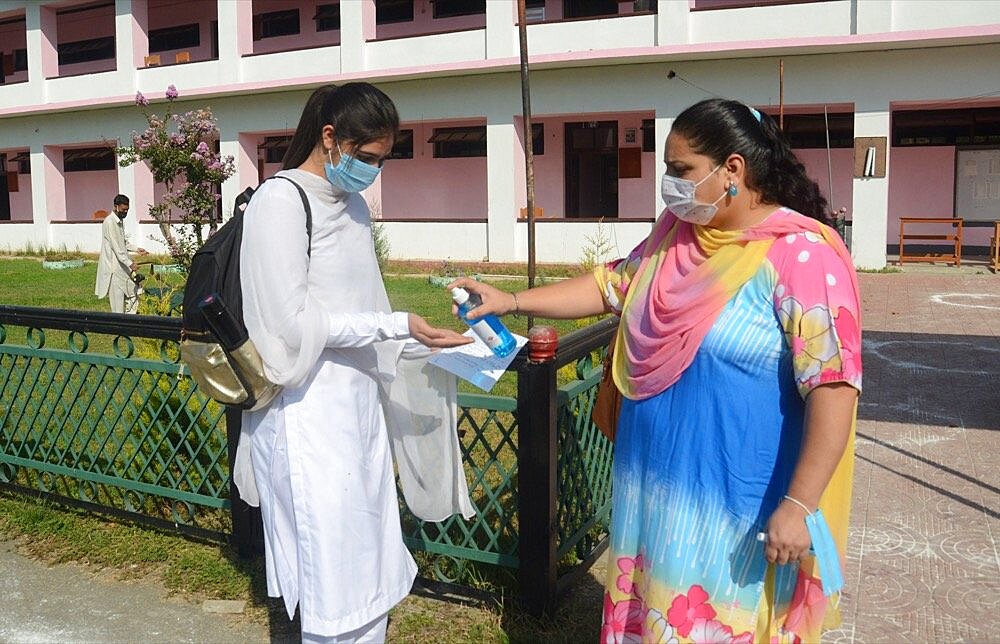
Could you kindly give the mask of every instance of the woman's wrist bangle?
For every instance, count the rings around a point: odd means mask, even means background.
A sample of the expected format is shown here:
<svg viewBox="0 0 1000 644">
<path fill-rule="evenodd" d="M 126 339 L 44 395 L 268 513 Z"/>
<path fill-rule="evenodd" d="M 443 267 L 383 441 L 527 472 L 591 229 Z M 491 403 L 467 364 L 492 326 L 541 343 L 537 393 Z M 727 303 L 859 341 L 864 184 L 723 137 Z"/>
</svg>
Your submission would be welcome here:
<svg viewBox="0 0 1000 644">
<path fill-rule="evenodd" d="M 783 497 L 783 499 L 790 501 L 797 505 L 805 511 L 807 515 L 814 514 L 805 504 L 798 500 L 786 494 Z"/>
<path fill-rule="evenodd" d="M 514 303 L 513 314 L 517 316 L 520 312 L 520 308 L 518 299 L 517 294 L 512 292 L 511 294 L 513 298 Z"/>
</svg>

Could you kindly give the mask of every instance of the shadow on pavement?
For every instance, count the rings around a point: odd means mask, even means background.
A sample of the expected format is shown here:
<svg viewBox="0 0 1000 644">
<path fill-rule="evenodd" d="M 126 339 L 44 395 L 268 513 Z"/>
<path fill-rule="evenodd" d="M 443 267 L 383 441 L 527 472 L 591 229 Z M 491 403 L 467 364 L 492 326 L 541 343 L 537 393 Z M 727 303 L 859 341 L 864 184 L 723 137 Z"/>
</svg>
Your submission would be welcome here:
<svg viewBox="0 0 1000 644">
<path fill-rule="evenodd" d="M 1000 338 L 988 336 L 968 336 L 936 334 L 865 331 L 863 337 L 864 383 L 866 387 L 859 404 L 858 419 L 973 429 L 1000 430 Z"/>
</svg>

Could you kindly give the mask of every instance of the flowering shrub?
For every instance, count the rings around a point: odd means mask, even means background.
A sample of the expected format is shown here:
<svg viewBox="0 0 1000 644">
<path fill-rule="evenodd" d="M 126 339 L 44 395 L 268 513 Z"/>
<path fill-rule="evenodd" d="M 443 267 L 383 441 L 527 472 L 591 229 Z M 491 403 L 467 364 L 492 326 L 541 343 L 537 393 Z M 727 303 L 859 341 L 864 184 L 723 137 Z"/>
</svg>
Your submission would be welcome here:
<svg viewBox="0 0 1000 644">
<path fill-rule="evenodd" d="M 121 167 L 145 161 L 152 171 L 155 182 L 165 184 L 167 193 L 159 202 L 152 205 L 149 212 L 156 219 L 172 258 L 187 272 L 194 254 L 204 242 L 205 226 L 212 234 L 218 225 L 217 205 L 220 199 L 219 185 L 234 173 L 234 161 L 232 156 L 223 157 L 215 151 L 214 144 L 218 137 L 217 125 L 210 108 L 198 109 L 179 114 L 174 111 L 173 102 L 180 95 L 173 84 L 166 89 L 167 109 L 163 116 L 150 112 L 148 98 L 138 92 L 134 101 L 146 117 L 148 127 L 142 132 L 133 132 L 130 146 L 116 148 Z"/>
</svg>

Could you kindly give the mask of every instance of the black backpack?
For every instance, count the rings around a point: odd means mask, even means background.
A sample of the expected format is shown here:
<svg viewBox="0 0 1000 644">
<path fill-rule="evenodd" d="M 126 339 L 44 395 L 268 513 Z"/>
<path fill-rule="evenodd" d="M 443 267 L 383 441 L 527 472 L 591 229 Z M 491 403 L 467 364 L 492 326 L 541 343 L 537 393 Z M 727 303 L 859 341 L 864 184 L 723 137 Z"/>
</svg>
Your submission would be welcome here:
<svg viewBox="0 0 1000 644">
<path fill-rule="evenodd" d="M 244 211 L 256 190 L 249 187 L 236 198 L 232 218 L 218 229 L 194 255 L 184 289 L 181 356 L 202 392 L 216 401 L 246 409 L 258 409 L 270 403 L 281 388 L 266 379 L 260 357 L 252 343 L 248 339 L 238 347 L 224 348 L 212 330 L 201 305 L 210 296 L 221 302 L 229 315 L 232 326 L 242 338 L 248 337 L 243 317 L 240 271 L 240 249 L 242 240 Z M 310 243 L 306 253 L 311 254 L 312 215 L 308 199 L 302 187 L 286 176 L 274 176 L 265 181 L 277 178 L 289 181 L 298 190 L 304 208 L 306 229 Z"/>
</svg>

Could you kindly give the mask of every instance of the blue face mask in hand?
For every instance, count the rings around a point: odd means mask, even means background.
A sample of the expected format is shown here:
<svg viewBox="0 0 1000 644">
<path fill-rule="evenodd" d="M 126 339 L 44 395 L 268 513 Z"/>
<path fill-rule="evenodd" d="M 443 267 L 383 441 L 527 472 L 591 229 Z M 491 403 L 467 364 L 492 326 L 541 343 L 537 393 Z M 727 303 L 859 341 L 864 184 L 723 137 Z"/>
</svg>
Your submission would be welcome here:
<svg viewBox="0 0 1000 644">
<path fill-rule="evenodd" d="M 337 143 L 340 156 L 338 164 L 334 166 L 332 159 L 332 150 L 327 151 L 330 159 L 325 165 L 325 175 L 334 188 L 347 192 L 359 192 L 369 187 L 379 175 L 381 167 L 371 165 L 343 152 Z"/>
<path fill-rule="evenodd" d="M 818 566 L 824 595 L 828 597 L 843 588 L 844 584 L 838 551 L 831 532 L 820 509 L 806 516 L 805 522 L 812 542 L 812 547 Z"/>
</svg>

